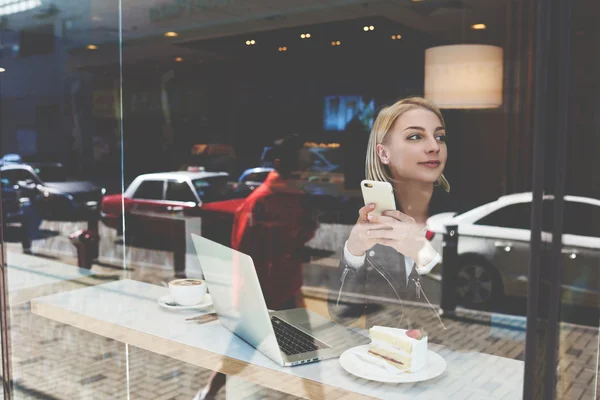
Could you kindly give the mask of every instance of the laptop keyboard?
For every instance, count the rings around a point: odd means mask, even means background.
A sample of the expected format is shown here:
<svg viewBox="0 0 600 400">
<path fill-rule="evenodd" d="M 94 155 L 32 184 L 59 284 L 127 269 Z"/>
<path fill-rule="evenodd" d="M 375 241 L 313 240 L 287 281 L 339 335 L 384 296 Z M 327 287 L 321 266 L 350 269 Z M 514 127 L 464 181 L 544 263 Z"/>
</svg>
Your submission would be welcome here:
<svg viewBox="0 0 600 400">
<path fill-rule="evenodd" d="M 291 325 L 276 317 L 271 317 L 271 320 L 278 344 L 281 350 L 287 355 L 292 355 L 315 351 L 330 347 Z"/>
</svg>

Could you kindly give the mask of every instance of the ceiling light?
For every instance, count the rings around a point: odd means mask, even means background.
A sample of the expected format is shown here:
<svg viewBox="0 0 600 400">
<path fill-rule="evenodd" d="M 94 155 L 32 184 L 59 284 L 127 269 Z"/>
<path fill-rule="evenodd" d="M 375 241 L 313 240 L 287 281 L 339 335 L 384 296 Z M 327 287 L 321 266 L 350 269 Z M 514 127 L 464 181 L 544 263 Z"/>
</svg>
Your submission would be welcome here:
<svg viewBox="0 0 600 400">
<path fill-rule="evenodd" d="M 392 35 L 391 38 L 393 40 L 399 40 L 403 37 L 399 34 L 395 35 Z"/>
<path fill-rule="evenodd" d="M 311 34 L 309 33 L 303 33 L 299 36 L 303 39 L 307 39 L 311 37 Z"/>
<path fill-rule="evenodd" d="M 372 25 L 367 28 L 372 31 L 374 30 L 374 25 L 373 27 Z"/>
<path fill-rule="evenodd" d="M 279 47 L 278 50 L 279 52 L 283 52 L 287 51 L 287 47 L 283 46 L 285 47 Z"/>
<path fill-rule="evenodd" d="M 244 43 L 246 43 L 246 45 L 250 45 L 252 43 L 248 40 Z"/>
<path fill-rule="evenodd" d="M 487 28 L 487 26 L 486 25 L 482 23 L 478 23 L 471 26 L 472 29 L 477 30 L 483 30 Z"/>
<path fill-rule="evenodd" d="M 340 41 L 336 41 L 336 45 L 340 46 L 339 45 L 342 43 Z"/>
<path fill-rule="evenodd" d="M 0 73 L 7 71 L 5 69 L 5 68 L 0 67 Z"/>
<path fill-rule="evenodd" d="M 87 46 L 87 49 L 90 50 L 97 50 L 98 47 L 96 45 L 92 44 L 91 44 Z"/>
<path fill-rule="evenodd" d="M 305 34 L 301 34 L 300 36 L 303 40 L 304 38 L 305 40 L 306 36 Z"/>
<path fill-rule="evenodd" d="M 311 36 L 311 34 L 310 33 L 306 33 L 305 36 L 306 38 L 310 38 Z"/>
<path fill-rule="evenodd" d="M 176 57 L 175 60 L 177 62 L 182 62 L 183 60 L 183 58 L 181 57 Z"/>
<path fill-rule="evenodd" d="M 170 31 L 166 32 L 164 34 L 165 37 L 177 37 L 180 35 L 176 32 Z"/>
<path fill-rule="evenodd" d="M 251 40 L 250 43 L 253 45 L 256 43 L 255 40 Z"/>
<path fill-rule="evenodd" d="M 368 26 L 364 26 L 363 29 L 364 31 L 368 31 L 369 29 L 369 27 Z"/>
<path fill-rule="evenodd" d="M 434 102 L 439 108 L 470 109 L 496 108 L 503 104 L 503 79 L 504 57 L 503 48 L 495 46 L 470 44 L 460 44 L 434 47 L 425 50 L 425 68 L 424 97 Z"/>
</svg>

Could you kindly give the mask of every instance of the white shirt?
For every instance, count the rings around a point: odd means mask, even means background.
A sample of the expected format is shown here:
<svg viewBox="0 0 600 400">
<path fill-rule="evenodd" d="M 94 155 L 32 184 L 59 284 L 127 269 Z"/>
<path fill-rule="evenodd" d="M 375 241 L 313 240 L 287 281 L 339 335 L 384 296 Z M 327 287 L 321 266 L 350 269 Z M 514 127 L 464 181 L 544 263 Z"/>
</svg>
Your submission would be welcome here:
<svg viewBox="0 0 600 400">
<path fill-rule="evenodd" d="M 361 256 L 356 256 L 350 253 L 347 246 L 347 240 L 344 246 L 344 258 L 348 266 L 355 268 L 359 268 L 364 264 L 366 257 L 366 253 Z M 436 255 L 430 263 L 425 266 L 421 267 L 417 267 L 417 272 L 420 276 L 429 273 L 441 260 L 441 256 L 436 253 Z M 410 257 L 404 255 L 405 263 L 407 285 L 408 283 L 408 279 L 412 271 L 413 267 L 415 263 Z M 369 255 L 373 256 L 375 251 L 371 250 Z"/>
</svg>

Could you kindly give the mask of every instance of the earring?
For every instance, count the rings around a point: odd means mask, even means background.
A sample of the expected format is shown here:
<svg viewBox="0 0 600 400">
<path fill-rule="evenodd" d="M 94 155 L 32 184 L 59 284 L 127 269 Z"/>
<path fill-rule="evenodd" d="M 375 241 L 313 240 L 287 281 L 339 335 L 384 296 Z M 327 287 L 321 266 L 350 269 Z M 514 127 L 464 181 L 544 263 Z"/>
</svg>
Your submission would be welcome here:
<svg viewBox="0 0 600 400">
<path fill-rule="evenodd" d="M 383 160 L 381 161 L 385 164 L 388 164 L 389 162 L 389 160 Z"/>
</svg>

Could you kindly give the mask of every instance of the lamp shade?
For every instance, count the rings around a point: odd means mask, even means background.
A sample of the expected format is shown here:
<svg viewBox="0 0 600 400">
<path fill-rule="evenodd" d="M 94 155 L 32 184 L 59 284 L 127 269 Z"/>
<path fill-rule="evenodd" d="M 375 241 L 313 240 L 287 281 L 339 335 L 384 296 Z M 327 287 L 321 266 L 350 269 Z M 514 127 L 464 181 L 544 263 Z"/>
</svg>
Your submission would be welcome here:
<svg viewBox="0 0 600 400">
<path fill-rule="evenodd" d="M 434 102 L 439 108 L 452 108 L 473 109 L 494 108 L 502 105 L 503 95 L 503 48 L 489 45 L 461 44 L 435 47 L 427 49 L 425 53 L 425 97 Z"/>
</svg>

